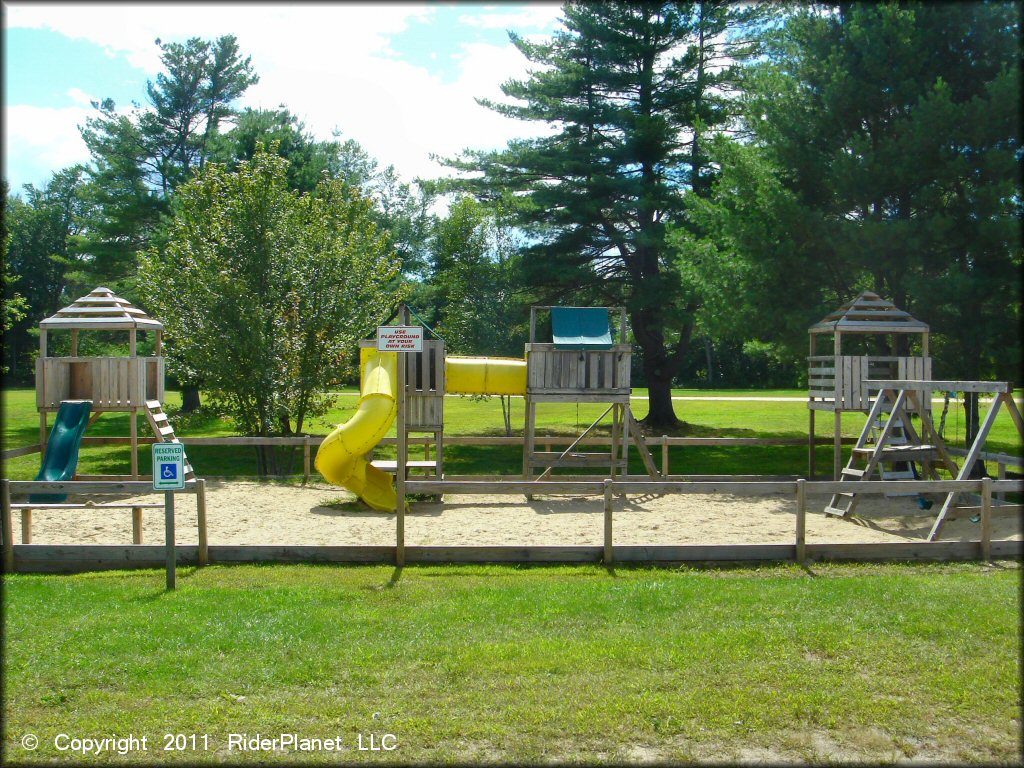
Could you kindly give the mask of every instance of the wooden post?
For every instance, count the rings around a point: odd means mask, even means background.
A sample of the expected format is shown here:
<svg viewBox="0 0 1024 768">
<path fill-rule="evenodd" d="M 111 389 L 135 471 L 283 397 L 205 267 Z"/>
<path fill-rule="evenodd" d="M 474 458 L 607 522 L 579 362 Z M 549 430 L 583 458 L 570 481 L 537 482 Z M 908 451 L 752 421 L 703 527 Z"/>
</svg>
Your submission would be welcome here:
<svg viewBox="0 0 1024 768">
<path fill-rule="evenodd" d="M 21 540 L 22 544 L 32 544 L 32 528 L 33 518 L 31 509 L 21 509 Z"/>
<path fill-rule="evenodd" d="M 199 545 L 198 550 L 198 562 L 199 566 L 205 566 L 209 563 L 208 552 L 208 543 L 206 510 L 205 479 L 199 479 L 197 482 L 197 492 L 196 496 L 197 504 L 197 514 L 198 536 Z"/>
<path fill-rule="evenodd" d="M 628 461 L 628 451 L 630 439 L 630 429 L 629 422 L 630 406 L 628 402 L 622 406 L 620 411 L 622 418 L 622 437 L 621 458 L 623 466 L 622 469 L 622 474 L 625 478 L 629 474 Z"/>
<path fill-rule="evenodd" d="M 809 408 L 809 424 L 808 455 L 808 479 L 813 481 L 816 471 L 815 440 L 815 410 Z"/>
<path fill-rule="evenodd" d="M 532 467 L 530 463 L 531 456 L 534 450 L 534 439 L 536 412 L 536 404 L 527 393 L 525 403 L 525 420 L 523 450 L 523 481 L 532 481 Z M 526 501 L 532 501 L 533 498 L 532 494 L 526 494 Z"/>
<path fill-rule="evenodd" d="M 997 465 L 997 476 L 999 480 L 1006 480 L 1006 464 L 1000 461 Z M 1005 492 L 999 492 L 994 496 L 1001 506 L 1005 502 Z"/>
<path fill-rule="evenodd" d="M 662 477 L 667 480 L 669 477 L 669 452 L 668 435 L 662 435 Z"/>
<path fill-rule="evenodd" d="M 981 511 L 980 552 L 981 558 L 985 561 L 991 561 L 991 520 L 992 498 L 992 478 L 985 476 L 981 482 L 981 490 L 982 502 Z"/>
<path fill-rule="evenodd" d="M 303 485 L 307 484 L 309 482 L 311 471 L 311 451 L 310 436 L 306 435 L 304 439 L 304 444 L 303 448 L 304 452 L 303 461 Z"/>
<path fill-rule="evenodd" d="M 130 462 L 132 479 L 137 481 L 139 478 L 138 441 L 137 416 L 137 410 L 133 409 L 129 414 L 129 421 L 131 445 L 131 458 Z"/>
<path fill-rule="evenodd" d="M 797 512 L 796 515 L 796 533 L 795 546 L 796 562 L 802 566 L 805 562 L 805 548 L 806 544 L 805 537 L 806 509 L 806 481 L 799 478 L 796 482 Z"/>
<path fill-rule="evenodd" d="M 621 405 L 614 402 L 612 413 L 611 448 L 611 466 L 610 475 L 613 480 L 617 475 L 616 461 L 619 449 L 620 433 L 620 425 L 621 421 L 620 414 Z"/>
<path fill-rule="evenodd" d="M 833 401 L 834 411 L 834 438 L 833 481 L 839 481 L 842 467 L 841 436 L 841 412 L 845 405 L 843 401 L 845 383 L 843 379 L 844 371 L 841 353 L 841 334 L 837 329 L 834 335 L 834 397 Z"/>
<path fill-rule="evenodd" d="M 174 492 L 165 490 L 165 542 L 166 564 L 166 590 L 172 590 L 176 589 L 176 558 Z"/>
<path fill-rule="evenodd" d="M 406 378 L 407 352 L 397 352 L 397 393 L 398 397 L 396 434 L 397 440 L 396 493 L 396 567 L 403 567 L 405 560 L 405 491 L 407 456 L 406 407 L 407 400 L 406 387 Z M 398 320 L 404 325 L 408 325 L 408 311 L 403 303 Z"/>
<path fill-rule="evenodd" d="M 606 478 L 603 483 L 604 491 L 604 565 L 611 565 L 613 562 L 613 508 L 612 493 L 614 482 L 611 478 Z"/>
<path fill-rule="evenodd" d="M 13 544 L 13 531 L 12 514 L 10 497 L 9 480 L 3 479 L 0 483 L 0 529 L 3 539 L 3 569 L 5 573 L 13 573 L 14 569 Z"/>
<path fill-rule="evenodd" d="M 79 329 L 71 329 L 70 356 L 73 357 L 77 357 L 78 355 Z"/>
<path fill-rule="evenodd" d="M 840 477 L 842 466 L 841 431 L 841 412 L 837 409 L 834 413 L 834 450 L 833 473 L 833 480 L 838 481 Z"/>
<path fill-rule="evenodd" d="M 40 438 L 41 460 L 45 462 L 45 459 L 48 442 L 47 415 L 45 410 L 40 410 Z M 44 408 L 46 407 L 44 402 Z"/>
<path fill-rule="evenodd" d="M 132 511 L 133 544 L 138 545 L 143 544 L 143 512 L 142 508 L 134 507 Z"/>
</svg>

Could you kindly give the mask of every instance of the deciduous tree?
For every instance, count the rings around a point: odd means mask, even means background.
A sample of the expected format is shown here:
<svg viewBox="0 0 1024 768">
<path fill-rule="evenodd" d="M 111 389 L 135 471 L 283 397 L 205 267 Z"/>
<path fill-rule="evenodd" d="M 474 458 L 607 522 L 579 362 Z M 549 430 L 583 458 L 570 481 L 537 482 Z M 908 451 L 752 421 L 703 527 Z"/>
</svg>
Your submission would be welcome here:
<svg viewBox="0 0 1024 768">
<path fill-rule="evenodd" d="M 153 288 L 153 301 L 167 327 L 168 355 L 187 376 L 201 373 L 214 403 L 228 412 L 246 434 L 265 436 L 302 432 L 307 417 L 322 413 L 329 401 L 326 390 L 351 375 L 351 353 L 359 339 L 383 319 L 396 300 L 391 284 L 400 263 L 372 219 L 372 204 L 344 182 L 324 178 L 311 194 L 300 194 L 289 187 L 287 161 L 271 152 L 258 151 L 251 161 L 242 162 L 234 173 L 214 164 L 178 189 L 173 206 L 174 216 L 163 253 L 147 252 L 142 272 Z M 277 472 L 275 452 L 261 452 L 261 471 Z"/>
</svg>

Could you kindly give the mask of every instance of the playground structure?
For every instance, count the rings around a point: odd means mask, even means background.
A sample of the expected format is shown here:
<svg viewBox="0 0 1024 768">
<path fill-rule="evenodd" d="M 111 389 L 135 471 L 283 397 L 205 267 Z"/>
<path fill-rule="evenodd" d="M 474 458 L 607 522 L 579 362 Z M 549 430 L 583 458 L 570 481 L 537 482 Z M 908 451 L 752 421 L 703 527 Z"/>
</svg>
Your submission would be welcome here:
<svg viewBox="0 0 1024 768">
<path fill-rule="evenodd" d="M 37 480 L 50 482 L 71 481 L 144 480 L 152 477 L 140 474 L 138 462 L 138 416 L 144 414 L 158 441 L 179 442 L 163 410 L 165 358 L 161 356 L 163 324 L 107 288 L 99 287 L 39 323 L 39 355 L 36 361 L 36 403 L 40 416 L 40 445 L 43 456 Z M 127 413 L 129 417 L 130 471 L 124 475 L 86 475 L 77 472 L 79 449 L 86 431 L 103 413 Z M 84 356 L 79 354 L 81 332 L 128 332 L 127 355 Z M 66 495 L 33 495 L 27 504 L 21 504 L 23 541 L 30 543 L 32 509 L 46 506 L 75 507 L 64 503 Z M 50 335 L 56 332 L 70 332 L 69 355 L 51 356 Z M 148 357 L 138 355 L 140 334 L 154 333 L 154 353 Z M 144 505 L 131 505 L 135 543 L 141 543 L 141 516 Z M 53 430 L 48 439 L 48 414 L 57 414 Z M 185 479 L 195 480 L 193 468 L 185 463 Z"/>
<path fill-rule="evenodd" d="M 348 488 L 374 509 L 394 512 L 410 471 L 427 472 L 426 479 L 443 480 L 444 395 L 519 395 L 525 398 L 523 481 L 545 480 L 555 467 L 607 467 L 611 479 L 626 472 L 631 435 L 652 479 L 661 478 L 630 409 L 630 370 L 632 347 L 626 343 L 613 344 L 608 308 L 532 307 L 530 333 L 525 359 L 446 356 L 443 340 L 423 340 L 421 352 L 379 352 L 374 341 L 361 341 L 360 358 L 361 386 L 356 414 L 326 437 L 317 454 L 316 467 L 328 481 Z M 536 451 L 538 403 L 609 403 L 608 408 L 563 451 Z M 611 413 L 611 451 L 582 453 L 577 446 Z M 398 459 L 370 461 L 366 458 L 397 420 Z M 410 436 L 424 433 L 433 436 L 434 460 L 409 461 L 407 449 Z M 537 342 L 537 312 L 551 312 L 552 342 Z M 625 338 L 625 310 L 618 307 L 620 339 Z M 398 310 L 401 323 L 409 323 L 409 311 L 403 304 Z M 545 468 L 535 479 L 534 470 L 539 466 Z M 391 482 L 391 474 L 396 475 L 395 487 Z"/>
<path fill-rule="evenodd" d="M 810 349 L 808 359 L 809 408 L 808 477 L 814 479 L 816 468 L 814 443 L 816 411 L 834 412 L 833 480 L 840 480 L 842 465 L 841 440 L 841 418 L 843 412 L 854 411 L 867 413 L 871 408 L 870 392 L 865 382 L 869 380 L 927 380 L 931 378 L 932 362 L 929 352 L 929 326 L 872 292 L 864 291 L 809 328 Z M 821 337 L 833 336 L 833 354 L 817 354 Z M 918 397 L 924 408 L 930 409 L 930 402 Z M 886 479 L 906 479 L 896 475 L 886 474 Z M 912 344 L 917 341 L 918 353 L 912 355 Z M 851 342 L 859 343 L 860 349 L 850 350 Z M 843 349 L 844 338 L 848 349 Z"/>
<path fill-rule="evenodd" d="M 1022 481 L 966 477 L 976 458 L 1014 464 L 1016 458 L 979 452 L 996 414 L 990 411 L 979 442 L 955 480 L 873 480 L 841 471 L 838 481 L 818 482 L 771 476 L 669 475 L 668 445 L 786 443 L 778 440 L 754 438 L 698 438 L 662 436 L 662 473 L 657 471 L 629 408 L 631 346 L 625 343 L 625 313 L 618 308 L 619 343 L 613 343 L 608 309 L 537 307 L 531 311 L 530 339 L 523 359 L 447 357 L 443 340 L 423 340 L 420 352 L 379 352 L 374 340 L 360 343 L 361 393 L 356 415 L 326 438 L 195 438 L 196 443 L 247 446 L 268 443 L 304 446 L 308 477 L 311 447 L 319 446 L 315 464 L 328 481 L 352 488 L 373 507 L 395 514 L 395 545 L 296 546 L 275 544 L 206 546 L 203 480 L 188 481 L 185 492 L 197 494 L 200 545 L 179 548 L 183 562 L 308 561 L 405 563 L 407 550 L 411 562 L 683 562 L 695 560 L 860 559 L 961 559 L 1020 556 L 1024 548 L 1018 540 L 993 540 L 989 518 L 1006 514 L 1012 507 L 992 508 L 1001 494 L 1023 492 Z M 463 494 L 604 496 L 604 546 L 404 546 L 405 495 Z M 613 542 L 614 497 L 626 495 L 723 494 L 795 494 L 797 503 L 795 544 L 622 544 Z M 848 544 L 805 543 L 808 493 L 836 494 L 839 498 L 903 491 L 915 493 L 980 493 L 979 540 Z M 892 413 L 910 425 L 905 436 L 917 440 L 904 404 L 931 403 L 923 395 L 966 383 L 923 380 L 927 356 L 927 326 L 912 320 L 904 325 L 879 321 L 870 329 L 896 335 L 913 326 L 922 331 L 922 356 L 912 356 L 897 338 L 892 345 L 901 354 L 880 356 L 847 354 L 810 361 L 830 383 L 812 382 L 811 410 L 822 410 L 880 404 L 875 439 L 885 450 L 893 447 Z M 168 570 L 173 572 L 173 531 L 164 547 L 143 546 L 134 525 L 140 504 L 102 504 L 98 506 L 133 508 L 133 546 L 27 546 L 25 516 L 32 506 L 68 507 L 97 505 L 11 504 L 11 495 L 75 493 L 103 494 L 146 493 L 147 482 L 88 479 L 1 482 L 4 568 L 55 570 L 159 564 L 159 552 L 168 547 Z M 444 471 L 444 397 L 448 394 L 520 395 L 527 405 L 522 476 L 446 478 Z M 176 440 L 159 407 L 163 389 L 159 335 L 153 357 L 140 357 L 136 368 L 78 356 L 74 338 L 63 370 L 42 354 L 37 381 L 38 402 L 69 406 L 71 396 L 112 409 L 144 411 L 160 440 Z M 537 434 L 537 407 L 559 402 L 608 403 L 605 413 L 574 439 Z M 109 317 L 138 320 L 145 315 L 102 288 L 94 301 L 72 304 L 105 309 Z M 1006 404 L 1020 431 L 1021 421 L 1008 384 L 986 384 L 996 396 L 994 410 Z M 831 318 L 836 350 L 840 352 L 839 336 L 858 332 L 856 316 Z M 626 474 L 629 442 L 635 442 L 649 477 Z M 373 448 L 383 441 L 397 444 L 397 461 L 372 460 Z M 22 547 L 12 545 L 11 509 L 23 510 Z M 946 500 L 930 540 L 942 522 L 970 516 L 968 509 L 952 509 Z M 551 312 L 552 341 L 538 342 L 538 314 Z M 552 474 L 554 469 L 605 468 L 605 475 Z M 409 444 L 430 444 L 422 462 L 409 460 Z M 611 433 L 601 438 L 588 437 L 610 413 Z M 5 457 L 41 451 L 41 445 L 5 451 Z M 582 446 L 610 443 L 613 449 L 586 454 Z M 565 451 L 536 451 L 537 445 L 568 444 Z M 899 312 L 885 302 L 865 312 Z M 409 326 L 409 311 L 402 306 L 398 321 Z M 90 438 L 94 442 L 124 442 L 130 438 Z M 871 446 L 868 438 L 856 454 L 862 458 Z M 459 435 L 449 442 L 466 443 L 474 439 Z M 891 377 L 902 370 L 913 374 L 902 380 Z M 868 373 L 888 375 L 887 379 L 867 379 Z M 878 453 L 875 471 L 889 454 Z M 104 316 L 103 312 L 84 312 L 85 318 Z M 47 385 L 57 394 L 46 400 Z M 384 437 L 395 424 L 396 437 Z M 884 393 L 872 402 L 871 391 Z M 875 302 L 869 293 L 857 298 Z"/>
<path fill-rule="evenodd" d="M 840 481 L 861 481 L 871 479 L 872 473 L 881 470 L 883 463 L 921 463 L 925 478 L 940 480 L 935 464 L 942 464 L 955 479 L 961 481 L 969 479 L 982 453 L 982 449 L 1001 408 L 1005 406 L 1024 443 L 1024 420 L 1012 396 L 1013 388 L 1009 382 L 893 380 L 864 380 L 865 388 L 878 392 L 861 434 L 840 477 Z M 991 393 L 994 398 L 992 406 L 967 452 L 963 465 L 958 467 L 941 434 L 932 421 L 929 407 L 933 391 L 976 393 Z M 825 513 L 845 517 L 853 512 L 858 499 L 856 491 L 837 490 L 826 507 Z M 934 541 L 959 493 L 949 491 L 928 535 L 928 541 Z M 920 420 L 920 431 L 912 425 L 914 415 Z M 894 440 L 897 430 L 903 433 L 899 442 Z"/>
</svg>

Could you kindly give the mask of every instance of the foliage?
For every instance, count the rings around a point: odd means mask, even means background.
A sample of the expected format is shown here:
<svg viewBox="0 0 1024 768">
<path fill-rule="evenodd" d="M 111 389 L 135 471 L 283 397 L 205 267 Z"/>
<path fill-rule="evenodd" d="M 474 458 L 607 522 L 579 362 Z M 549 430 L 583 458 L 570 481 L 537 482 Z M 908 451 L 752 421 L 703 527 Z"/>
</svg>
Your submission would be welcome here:
<svg viewBox="0 0 1024 768">
<path fill-rule="evenodd" d="M 564 29 L 547 42 L 531 42 L 512 34 L 512 42 L 534 66 L 528 81 L 507 81 L 501 89 L 517 103 L 480 102 L 508 117 L 551 123 L 553 132 L 539 139 L 514 141 L 498 152 L 470 152 L 448 164 L 461 170 L 482 172 L 464 185 L 480 194 L 516 194 L 518 221 L 534 239 L 523 257 L 529 283 L 545 290 L 550 297 L 627 305 L 635 338 L 641 350 L 651 400 L 650 425 L 671 426 L 677 423 L 668 389 L 689 344 L 701 298 L 684 285 L 665 245 L 665 225 L 682 213 L 687 188 L 705 184 L 708 167 L 700 139 L 705 133 L 725 126 L 731 120 L 722 97 L 730 68 L 716 69 L 710 40 L 723 33 L 738 10 L 729 4 L 686 3 L 590 4 L 571 2 L 564 5 Z M 747 53 L 737 46 L 732 53 L 740 58 Z"/>
<path fill-rule="evenodd" d="M 93 104 L 98 114 L 88 119 L 80 131 L 94 161 L 90 187 L 95 212 L 80 248 L 95 256 L 94 272 L 112 281 L 129 279 L 134 272 L 137 255 L 148 246 L 161 215 L 167 213 L 173 191 L 205 166 L 219 131 L 234 118 L 233 104 L 258 78 L 251 69 L 250 58 L 242 58 L 234 35 L 225 35 L 212 42 L 193 37 L 185 43 L 163 43 L 157 39 L 164 71 L 147 83 L 147 107 L 136 104 L 128 115 L 119 111 L 111 98 Z"/>
<path fill-rule="evenodd" d="M 227 410 L 244 433 L 254 435 L 301 433 L 306 417 L 322 412 L 329 401 L 324 390 L 344 376 L 356 341 L 378 323 L 395 300 L 387 285 L 395 277 L 399 263 L 371 218 L 371 203 L 340 181 L 323 179 L 311 194 L 301 195 L 288 187 L 287 160 L 260 150 L 251 161 L 242 162 L 234 173 L 214 164 L 178 191 L 164 253 L 149 252 L 143 262 L 143 275 L 153 289 L 153 300 L 167 327 L 168 354 L 187 378 L 202 375 L 215 402 Z"/>
<path fill-rule="evenodd" d="M 449 354 L 520 357 L 525 339 L 525 308 L 522 303 L 522 291 L 518 283 L 518 260 L 507 227 L 503 226 L 498 212 L 465 195 L 452 204 L 446 217 L 436 222 L 430 243 L 431 265 L 430 281 L 433 291 L 435 327 L 445 340 Z"/>
<path fill-rule="evenodd" d="M 36 344 L 33 333 L 41 320 L 57 311 L 65 302 L 78 295 L 69 295 L 83 287 L 82 271 L 87 267 L 87 258 L 74 249 L 74 240 L 82 231 L 84 213 L 88 206 L 83 194 L 84 169 L 79 165 L 56 172 L 42 190 L 27 184 L 23 190 L 24 198 L 5 193 L 3 219 L 5 260 L 5 301 L 18 306 L 13 287 L 17 282 L 18 293 L 24 299 L 23 312 L 4 328 L 4 365 L 20 380 L 31 374 L 31 356 Z"/>
<path fill-rule="evenodd" d="M 1019 25 L 1018 12 L 1010 4 L 889 3 L 839 5 L 827 13 L 801 9 L 775 38 L 772 56 L 751 76 L 745 103 L 746 124 L 754 140 L 742 145 L 719 140 L 712 151 L 722 173 L 713 200 L 692 205 L 691 221 L 711 238 L 701 239 L 681 230 L 674 235 L 677 248 L 713 300 L 712 323 L 722 333 L 784 345 L 793 360 L 805 352 L 807 326 L 860 290 L 871 288 L 932 326 L 937 369 L 948 371 L 947 378 L 1013 377 L 1020 366 L 1021 187 Z"/>
</svg>

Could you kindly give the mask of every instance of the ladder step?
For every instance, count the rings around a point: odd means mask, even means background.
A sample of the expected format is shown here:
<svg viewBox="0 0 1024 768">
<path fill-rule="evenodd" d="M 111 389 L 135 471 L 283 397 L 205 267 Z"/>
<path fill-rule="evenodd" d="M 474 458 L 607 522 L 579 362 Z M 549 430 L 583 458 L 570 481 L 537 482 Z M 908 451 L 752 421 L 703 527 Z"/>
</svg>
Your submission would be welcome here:
<svg viewBox="0 0 1024 768">
<path fill-rule="evenodd" d="M 856 477 L 862 477 L 866 474 L 864 470 L 857 469 L 849 467 L 847 467 L 842 470 L 842 474 L 851 476 Z"/>
<path fill-rule="evenodd" d="M 847 514 L 848 510 L 843 509 L 831 506 L 826 506 L 824 510 L 825 514 L 836 516 L 843 517 Z"/>
</svg>

